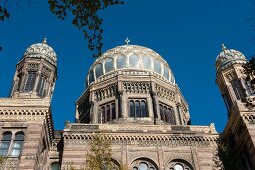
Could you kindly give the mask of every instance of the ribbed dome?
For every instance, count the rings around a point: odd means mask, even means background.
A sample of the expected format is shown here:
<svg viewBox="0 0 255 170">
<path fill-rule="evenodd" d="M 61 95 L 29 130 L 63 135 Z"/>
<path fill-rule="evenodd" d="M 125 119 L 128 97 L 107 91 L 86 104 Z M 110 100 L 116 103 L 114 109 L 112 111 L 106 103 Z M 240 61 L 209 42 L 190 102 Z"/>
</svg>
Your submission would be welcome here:
<svg viewBox="0 0 255 170">
<path fill-rule="evenodd" d="M 218 71 L 219 69 L 223 69 L 230 65 L 234 63 L 246 63 L 246 59 L 244 55 L 240 52 L 236 50 L 232 49 L 227 49 L 224 45 L 223 43 L 222 46 L 222 50 L 218 56 L 217 57 L 215 65 L 216 65 L 216 70 Z"/>
<path fill-rule="evenodd" d="M 24 54 L 24 58 L 28 57 L 35 58 L 43 58 L 47 61 L 56 66 L 57 64 L 57 57 L 55 52 L 52 47 L 49 46 L 46 41 L 46 38 L 45 38 L 42 43 L 37 43 L 32 45 L 27 48 Z"/>
<path fill-rule="evenodd" d="M 93 82 L 98 78 L 116 70 L 122 70 L 126 69 L 133 70 L 144 70 L 153 72 L 163 77 L 167 81 L 173 84 L 175 83 L 174 77 L 170 68 L 167 63 L 159 54 L 152 50 L 148 48 L 136 45 L 124 45 L 122 46 L 118 46 L 103 53 L 93 64 L 90 68 L 87 80 L 89 84 Z"/>
</svg>

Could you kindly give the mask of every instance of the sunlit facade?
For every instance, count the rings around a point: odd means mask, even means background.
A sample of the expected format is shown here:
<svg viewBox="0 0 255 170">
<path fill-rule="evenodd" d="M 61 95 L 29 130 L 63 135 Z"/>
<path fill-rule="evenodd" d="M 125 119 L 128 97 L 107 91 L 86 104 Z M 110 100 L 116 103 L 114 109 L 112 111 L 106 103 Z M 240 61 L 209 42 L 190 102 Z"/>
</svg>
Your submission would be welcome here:
<svg viewBox="0 0 255 170">
<path fill-rule="evenodd" d="M 221 165 L 218 156 L 218 146 L 219 134 L 216 130 L 213 123 L 207 126 L 201 126 L 191 125 L 188 104 L 177 85 L 171 68 L 161 55 L 151 49 L 136 45 L 128 45 L 118 46 L 103 53 L 91 66 L 85 79 L 86 87 L 76 103 L 75 123 L 66 121 L 64 130 L 58 131 L 54 130 L 51 109 L 51 101 L 57 76 L 57 55 L 45 40 L 41 43 L 34 44 L 27 48 L 22 59 L 18 62 L 14 77 L 12 90 L 9 98 L 0 98 L 0 155 L 5 159 L 1 169 L 28 169 L 49 170 L 70 169 L 71 165 L 77 169 L 83 169 L 86 165 L 86 156 L 89 152 L 90 144 L 96 134 L 100 134 L 111 141 L 113 170 L 120 170 L 124 166 L 131 170 L 200 170 L 219 169 Z M 249 81 L 245 81 L 241 65 L 247 61 L 242 53 L 235 50 L 229 50 L 224 47 L 216 60 L 216 81 L 219 86 L 227 106 L 229 119 L 227 126 L 222 134 L 226 142 L 235 140 L 235 148 L 241 156 L 244 163 L 242 166 L 252 170 L 255 162 L 254 157 L 253 139 L 254 110 L 243 102 L 244 97 L 250 99 L 250 105 L 253 105 L 253 93 L 250 87 Z"/>
</svg>

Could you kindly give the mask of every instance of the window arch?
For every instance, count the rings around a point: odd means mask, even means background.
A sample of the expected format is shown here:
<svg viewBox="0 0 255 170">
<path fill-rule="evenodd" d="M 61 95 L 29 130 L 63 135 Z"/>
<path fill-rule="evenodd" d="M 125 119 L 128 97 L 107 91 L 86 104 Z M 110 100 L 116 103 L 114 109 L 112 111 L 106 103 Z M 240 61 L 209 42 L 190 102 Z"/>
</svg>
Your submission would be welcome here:
<svg viewBox="0 0 255 170">
<path fill-rule="evenodd" d="M 2 156 L 6 156 L 8 155 L 8 151 L 11 143 L 12 137 L 12 133 L 9 131 L 3 133 L 3 137 L 1 141 L 0 151 L 0 155 Z"/>
<path fill-rule="evenodd" d="M 130 100 L 129 101 L 129 116 L 134 118 L 141 117 L 148 117 L 146 102 L 146 100 L 144 99 L 132 99 Z"/>
<path fill-rule="evenodd" d="M 116 60 L 116 63 L 117 69 L 124 68 L 128 67 L 127 66 L 126 56 L 125 58 L 125 56 L 119 55 Z"/>
<path fill-rule="evenodd" d="M 95 70 L 96 78 L 98 78 L 103 75 L 103 65 L 100 63 L 95 66 Z"/>
<path fill-rule="evenodd" d="M 111 71 L 114 70 L 114 60 L 111 58 L 107 58 L 105 61 L 105 71 L 106 73 Z"/>
<path fill-rule="evenodd" d="M 160 112 L 161 120 L 168 123 L 172 125 L 175 125 L 176 123 L 175 114 L 173 108 L 169 106 L 165 105 L 161 103 L 160 105 L 159 103 L 159 108 Z"/>
<path fill-rule="evenodd" d="M 132 54 L 129 58 L 129 69 L 131 67 L 135 68 L 139 68 L 139 60 L 140 60 L 139 56 L 138 56 L 134 54 Z"/>
<path fill-rule="evenodd" d="M 193 170 L 193 168 L 190 163 L 184 160 L 180 159 L 174 159 L 176 160 L 172 160 L 167 166 L 167 170 Z"/>
<path fill-rule="evenodd" d="M 101 105 L 98 113 L 98 123 L 106 123 L 111 121 L 115 119 L 116 119 L 115 106 L 115 102 L 110 102 L 112 103 L 107 103 L 103 105 Z"/>
<path fill-rule="evenodd" d="M 14 138 L 13 144 L 11 156 L 16 157 L 18 157 L 20 155 L 22 148 L 24 140 L 24 133 L 22 132 L 17 132 L 15 135 L 15 140 Z"/>
<path fill-rule="evenodd" d="M 132 169 L 133 170 L 158 170 L 158 168 L 155 162 L 147 158 L 140 158 L 136 159 L 135 161 L 133 161 L 131 165 Z"/>
<path fill-rule="evenodd" d="M 33 89 L 35 84 L 36 76 L 36 72 L 28 72 L 28 73 L 25 85 L 25 90 L 26 92 L 34 90 Z"/>
</svg>

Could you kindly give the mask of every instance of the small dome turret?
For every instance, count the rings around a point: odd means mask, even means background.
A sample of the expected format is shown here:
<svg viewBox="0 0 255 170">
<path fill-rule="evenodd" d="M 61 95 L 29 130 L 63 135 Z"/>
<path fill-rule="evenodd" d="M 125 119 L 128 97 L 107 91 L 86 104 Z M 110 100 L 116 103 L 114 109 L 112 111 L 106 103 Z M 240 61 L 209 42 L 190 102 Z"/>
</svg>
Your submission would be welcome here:
<svg viewBox="0 0 255 170">
<path fill-rule="evenodd" d="M 42 43 L 39 43 L 33 44 L 27 48 L 24 54 L 24 58 L 28 57 L 33 58 L 42 58 L 44 59 L 55 66 L 57 65 L 57 56 L 55 52 L 52 47 L 49 46 L 46 41 L 46 39 L 45 37 Z"/>
<path fill-rule="evenodd" d="M 225 45 L 223 43 L 222 46 L 222 50 L 218 56 L 217 57 L 215 65 L 216 65 L 216 70 L 219 71 L 217 70 L 223 69 L 230 65 L 234 63 L 246 63 L 246 59 L 244 55 L 240 52 L 236 50 L 232 49 L 227 49 Z"/>
</svg>

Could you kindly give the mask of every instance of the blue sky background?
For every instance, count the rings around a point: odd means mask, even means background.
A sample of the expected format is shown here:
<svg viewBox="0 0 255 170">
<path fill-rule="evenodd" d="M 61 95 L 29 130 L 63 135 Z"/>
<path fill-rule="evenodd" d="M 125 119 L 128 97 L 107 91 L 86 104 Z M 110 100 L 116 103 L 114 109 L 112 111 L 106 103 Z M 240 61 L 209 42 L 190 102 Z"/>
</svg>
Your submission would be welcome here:
<svg viewBox="0 0 255 170">
<path fill-rule="evenodd" d="M 220 132 L 225 126 L 227 119 L 225 106 L 215 81 L 215 60 L 221 49 L 221 43 L 223 43 L 229 48 L 233 48 L 239 50 L 248 58 L 254 55 L 255 22 L 250 20 L 251 17 L 255 17 L 254 9 L 255 5 L 253 0 L 194 0 L 190 1 L 178 0 L 125 0 L 125 5 L 110 7 L 100 13 L 103 19 L 104 37 L 103 41 L 104 43 L 103 51 L 124 44 L 124 40 L 127 36 L 131 40 L 131 44 L 141 45 L 152 49 L 160 54 L 169 64 L 175 76 L 177 82 L 184 96 L 188 102 L 193 125 L 208 125 L 213 121 L 216 125 L 216 129 Z M 34 43 L 40 42 L 46 36 L 48 44 L 54 48 L 58 56 L 58 77 L 52 103 L 54 123 L 56 129 L 62 129 L 66 120 L 74 121 L 75 111 L 75 102 L 85 89 L 85 79 L 88 69 L 93 62 L 92 53 L 88 50 L 86 40 L 83 39 L 82 32 L 72 25 L 70 18 L 64 21 L 59 20 L 49 11 L 49 7 L 46 0 L 31 0 L 30 4 L 23 0 L 16 5 L 14 2 L 7 4 L 11 9 L 11 18 L 0 24 L 0 45 L 3 46 L 3 50 L 0 54 L 0 97 L 7 97 L 10 89 L 15 70 L 16 63 L 20 60 L 27 47 Z"/>
</svg>

